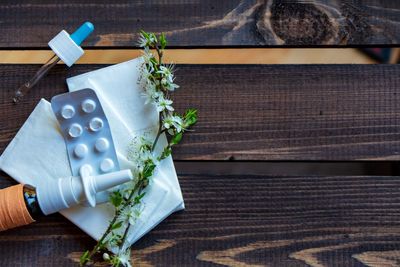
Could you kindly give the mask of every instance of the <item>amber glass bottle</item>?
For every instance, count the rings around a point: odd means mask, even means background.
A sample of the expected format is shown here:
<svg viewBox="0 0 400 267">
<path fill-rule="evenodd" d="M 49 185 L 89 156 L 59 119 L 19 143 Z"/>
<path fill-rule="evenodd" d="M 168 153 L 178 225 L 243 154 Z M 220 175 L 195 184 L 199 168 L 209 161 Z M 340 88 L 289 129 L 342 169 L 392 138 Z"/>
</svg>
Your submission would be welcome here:
<svg viewBox="0 0 400 267">
<path fill-rule="evenodd" d="M 34 219 L 43 214 L 39 206 L 37 199 L 36 191 L 34 187 L 27 185 L 20 184 L 0 190 L 0 231 L 2 231 L 20 226 L 26 225 L 31 223 L 35 221 Z"/>
</svg>

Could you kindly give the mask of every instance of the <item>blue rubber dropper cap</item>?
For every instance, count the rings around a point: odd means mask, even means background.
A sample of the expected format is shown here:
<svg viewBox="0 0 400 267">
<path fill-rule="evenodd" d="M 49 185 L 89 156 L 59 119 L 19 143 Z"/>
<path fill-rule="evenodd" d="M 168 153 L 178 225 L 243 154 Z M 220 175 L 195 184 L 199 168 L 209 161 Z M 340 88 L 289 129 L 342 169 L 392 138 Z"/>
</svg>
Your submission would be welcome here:
<svg viewBox="0 0 400 267">
<path fill-rule="evenodd" d="M 92 33 L 94 29 L 94 25 L 90 22 L 86 22 L 80 26 L 75 32 L 70 35 L 71 38 L 79 47 L 83 41 Z"/>
</svg>

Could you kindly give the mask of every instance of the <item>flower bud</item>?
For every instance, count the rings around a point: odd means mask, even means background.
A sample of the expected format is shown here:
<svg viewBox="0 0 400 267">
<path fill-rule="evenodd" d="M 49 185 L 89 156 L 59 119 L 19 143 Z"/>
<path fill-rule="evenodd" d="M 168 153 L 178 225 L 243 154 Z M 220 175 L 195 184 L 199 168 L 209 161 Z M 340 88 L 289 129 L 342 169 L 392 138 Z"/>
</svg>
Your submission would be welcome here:
<svg viewBox="0 0 400 267">
<path fill-rule="evenodd" d="M 103 260 L 108 261 L 110 260 L 110 257 L 108 253 L 103 253 Z"/>
</svg>

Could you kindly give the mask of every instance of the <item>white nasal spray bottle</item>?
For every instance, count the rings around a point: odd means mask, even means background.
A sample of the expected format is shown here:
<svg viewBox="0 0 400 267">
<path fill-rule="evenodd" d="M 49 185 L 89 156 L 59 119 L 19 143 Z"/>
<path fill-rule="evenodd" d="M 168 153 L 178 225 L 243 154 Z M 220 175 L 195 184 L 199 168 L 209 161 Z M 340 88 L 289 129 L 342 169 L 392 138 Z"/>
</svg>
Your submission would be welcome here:
<svg viewBox="0 0 400 267">
<path fill-rule="evenodd" d="M 36 189 L 37 197 L 39 205 L 43 213 L 46 215 L 58 212 L 58 211 L 72 207 L 87 201 L 93 208 L 96 204 L 96 193 L 104 191 L 118 185 L 131 181 L 133 178 L 132 174 L 130 170 L 123 170 L 99 175 L 93 176 L 91 175 L 92 169 L 90 165 L 83 165 L 81 168 L 81 176 L 73 176 L 66 178 L 55 179 L 38 185 Z"/>
</svg>

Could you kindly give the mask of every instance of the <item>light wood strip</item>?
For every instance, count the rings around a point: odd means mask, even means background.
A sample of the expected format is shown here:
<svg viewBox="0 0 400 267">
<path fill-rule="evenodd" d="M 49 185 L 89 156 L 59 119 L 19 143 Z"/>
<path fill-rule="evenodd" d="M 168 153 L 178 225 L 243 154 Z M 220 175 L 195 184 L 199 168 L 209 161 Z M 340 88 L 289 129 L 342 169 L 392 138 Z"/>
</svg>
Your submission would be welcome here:
<svg viewBox="0 0 400 267">
<path fill-rule="evenodd" d="M 356 49 L 302 49 L 298 48 L 286 49 L 248 48 L 250 49 L 172 49 L 166 51 L 165 60 L 170 63 L 185 64 L 371 64 L 376 62 Z M 76 64 L 113 64 L 122 62 L 140 56 L 142 52 L 138 49 L 123 49 L 95 50 L 87 49 L 84 56 Z M 52 51 L 48 50 L 2 50 L 0 53 L 0 64 L 42 64 L 48 60 L 52 55 Z"/>
</svg>

